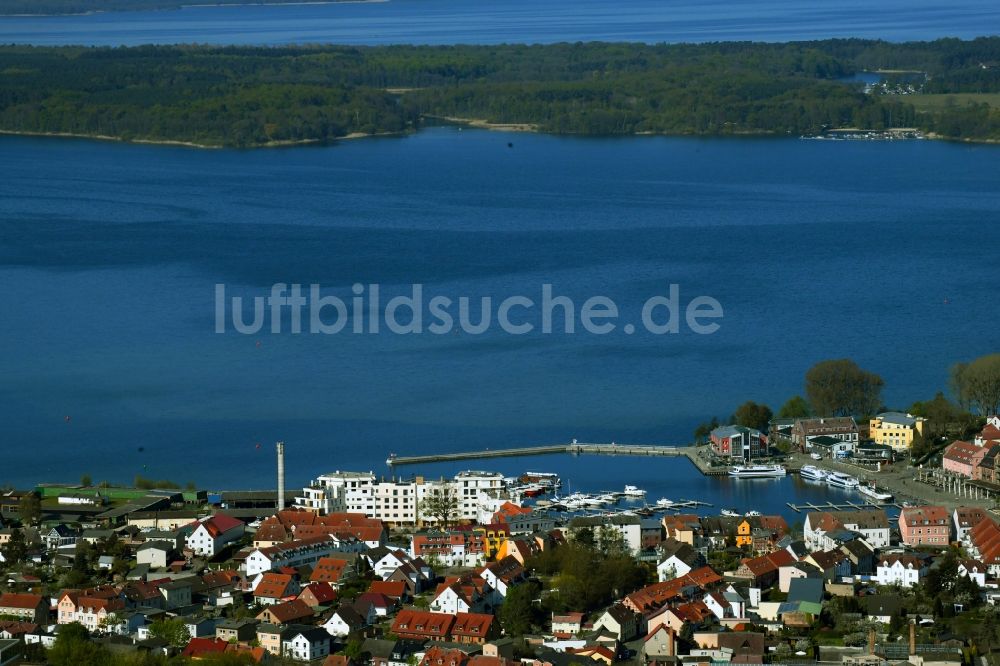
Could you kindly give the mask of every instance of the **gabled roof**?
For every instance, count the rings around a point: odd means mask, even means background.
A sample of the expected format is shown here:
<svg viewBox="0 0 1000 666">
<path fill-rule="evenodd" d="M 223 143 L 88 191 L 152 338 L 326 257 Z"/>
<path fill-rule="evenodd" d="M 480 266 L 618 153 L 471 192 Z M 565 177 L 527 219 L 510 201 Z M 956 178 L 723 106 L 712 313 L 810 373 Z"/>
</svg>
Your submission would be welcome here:
<svg viewBox="0 0 1000 666">
<path fill-rule="evenodd" d="M 373 580 L 370 585 L 368 591 L 379 593 L 394 599 L 400 599 L 406 595 L 407 589 L 405 583 L 401 581 L 391 581 Z"/>
<path fill-rule="evenodd" d="M 338 583 L 352 571 L 350 566 L 351 562 L 343 558 L 331 557 L 323 557 L 318 560 L 309 579 L 313 582 L 321 582 Z"/>
<path fill-rule="evenodd" d="M 294 600 L 269 606 L 262 611 L 261 615 L 269 614 L 273 621 L 283 624 L 301 620 L 312 617 L 314 613 L 313 609 L 302 600 L 296 599 Z M 261 619 L 259 614 L 258 619 Z"/>
<path fill-rule="evenodd" d="M 415 635 L 442 640 L 447 637 L 455 620 L 455 616 L 442 613 L 438 613 L 413 609 L 403 609 L 397 615 L 392 626 L 392 632 L 396 634 Z"/>
<path fill-rule="evenodd" d="M 455 617 L 455 622 L 451 630 L 451 636 L 483 637 L 487 636 L 494 620 L 494 616 L 486 614 L 474 613 L 458 613 Z"/>
<path fill-rule="evenodd" d="M 950 525 L 950 519 L 948 509 L 942 506 L 921 506 L 919 507 L 904 507 L 901 512 L 900 518 L 900 522 L 909 526 L 934 525 Z"/>
<path fill-rule="evenodd" d="M 286 574 L 267 572 L 262 575 L 261 580 L 254 591 L 254 596 L 258 598 L 275 599 L 280 599 L 293 594 L 292 589 L 294 582 L 293 576 Z"/>
<path fill-rule="evenodd" d="M 327 605 L 335 601 L 338 597 L 337 591 L 328 583 L 324 582 L 313 582 L 302 588 L 298 598 L 302 598 L 308 592 L 316 601 L 319 605 Z"/>
<path fill-rule="evenodd" d="M 225 514 L 218 513 L 201 522 L 210 535 L 214 538 L 226 533 L 244 526 L 244 522 Z"/>
<path fill-rule="evenodd" d="M 216 638 L 191 638 L 181 654 L 183 657 L 192 658 L 196 658 L 204 655 L 225 652 L 229 643 L 224 640 Z"/>
<path fill-rule="evenodd" d="M 0 608 L 14 608 L 28 610 L 36 609 L 40 605 L 49 606 L 41 595 L 22 593 L 4 593 L 0 595 Z"/>
</svg>

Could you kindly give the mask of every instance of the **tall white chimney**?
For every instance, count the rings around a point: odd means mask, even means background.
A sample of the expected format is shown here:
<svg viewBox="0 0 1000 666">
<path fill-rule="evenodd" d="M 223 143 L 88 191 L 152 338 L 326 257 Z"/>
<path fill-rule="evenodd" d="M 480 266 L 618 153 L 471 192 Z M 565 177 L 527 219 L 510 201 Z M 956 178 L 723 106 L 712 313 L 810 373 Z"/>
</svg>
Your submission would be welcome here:
<svg viewBox="0 0 1000 666">
<path fill-rule="evenodd" d="M 277 480 L 278 484 L 277 491 L 277 507 L 279 511 L 284 510 L 285 506 L 285 481 L 284 458 L 284 442 L 277 442 L 276 446 L 277 452 Z"/>
</svg>

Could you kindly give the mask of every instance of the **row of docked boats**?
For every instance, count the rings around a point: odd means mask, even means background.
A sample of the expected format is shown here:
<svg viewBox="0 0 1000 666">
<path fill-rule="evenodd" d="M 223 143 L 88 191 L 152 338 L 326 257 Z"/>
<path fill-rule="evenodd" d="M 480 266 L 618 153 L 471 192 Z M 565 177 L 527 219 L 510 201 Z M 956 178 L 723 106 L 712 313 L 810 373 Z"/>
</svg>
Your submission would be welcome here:
<svg viewBox="0 0 1000 666">
<path fill-rule="evenodd" d="M 631 485 L 626 485 L 623 491 L 613 491 L 590 494 L 576 492 L 561 498 L 555 496 L 550 507 L 571 511 L 586 509 L 595 509 L 615 504 L 623 498 L 637 499 L 645 497 L 646 491 Z"/>
<path fill-rule="evenodd" d="M 800 476 L 805 479 L 818 482 L 825 483 L 829 486 L 851 490 L 855 490 L 869 500 L 878 503 L 887 503 L 893 500 L 892 494 L 879 489 L 873 484 L 862 484 L 857 478 L 845 473 L 833 471 L 827 471 L 811 465 L 804 465 L 800 471 Z"/>
</svg>

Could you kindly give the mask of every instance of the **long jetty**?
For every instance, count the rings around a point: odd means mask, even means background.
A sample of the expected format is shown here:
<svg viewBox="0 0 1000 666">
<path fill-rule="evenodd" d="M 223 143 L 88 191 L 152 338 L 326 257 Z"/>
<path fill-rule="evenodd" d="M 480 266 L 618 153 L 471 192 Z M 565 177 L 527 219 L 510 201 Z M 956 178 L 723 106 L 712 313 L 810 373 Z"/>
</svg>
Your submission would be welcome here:
<svg viewBox="0 0 1000 666">
<path fill-rule="evenodd" d="M 515 457 L 551 454 L 586 454 L 649 457 L 686 457 L 705 475 L 723 475 L 727 473 L 727 468 L 712 467 L 706 460 L 697 454 L 697 447 L 691 446 L 603 443 L 581 443 L 576 441 L 566 444 L 558 444 L 449 453 L 444 453 L 408 456 L 390 456 L 386 462 L 391 466 L 504 457 Z"/>
</svg>

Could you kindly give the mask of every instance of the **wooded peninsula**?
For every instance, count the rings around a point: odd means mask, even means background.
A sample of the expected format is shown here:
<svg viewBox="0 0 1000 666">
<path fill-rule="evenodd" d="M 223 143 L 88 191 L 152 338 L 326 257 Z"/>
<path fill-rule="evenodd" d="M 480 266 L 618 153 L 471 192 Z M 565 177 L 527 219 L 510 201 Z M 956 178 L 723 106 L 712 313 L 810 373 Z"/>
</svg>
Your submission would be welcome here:
<svg viewBox="0 0 1000 666">
<path fill-rule="evenodd" d="M 10 133 L 66 134 L 129 140 L 244 147 L 331 140 L 346 136 L 408 132 L 441 118 L 534 128 L 541 132 L 584 135 L 816 135 L 835 129 L 914 128 L 932 137 L 979 141 L 1000 141 L 1000 37 L 964 41 L 955 39 L 905 43 L 850 39 L 779 44 L 742 42 L 698 44 L 574 43 L 494 46 L 274 47 L 145 46 L 135 47 L 0 47 L 0 131 Z M 857 72 L 880 72 L 881 81 L 873 86 L 854 79 Z"/>
</svg>

